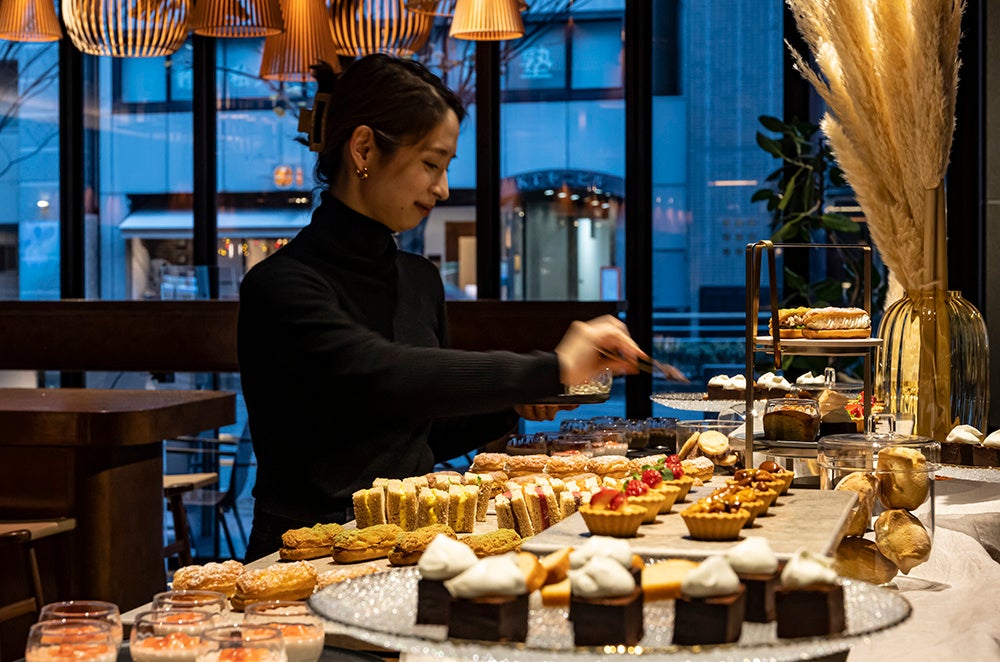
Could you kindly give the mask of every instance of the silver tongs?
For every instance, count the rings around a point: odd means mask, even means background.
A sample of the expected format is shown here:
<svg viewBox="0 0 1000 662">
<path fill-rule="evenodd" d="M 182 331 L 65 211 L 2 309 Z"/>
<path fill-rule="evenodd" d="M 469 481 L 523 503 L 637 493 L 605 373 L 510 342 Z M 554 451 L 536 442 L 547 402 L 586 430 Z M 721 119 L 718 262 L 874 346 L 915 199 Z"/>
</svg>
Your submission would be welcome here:
<svg viewBox="0 0 1000 662">
<path fill-rule="evenodd" d="M 635 366 L 639 371 L 653 374 L 660 373 L 669 381 L 675 381 L 683 383 L 690 383 L 690 380 L 678 369 L 672 365 L 658 361 L 650 356 L 643 356 L 635 358 Z M 620 360 L 624 360 L 624 357 L 598 347 L 596 349 L 599 354 L 607 358 Z"/>
</svg>

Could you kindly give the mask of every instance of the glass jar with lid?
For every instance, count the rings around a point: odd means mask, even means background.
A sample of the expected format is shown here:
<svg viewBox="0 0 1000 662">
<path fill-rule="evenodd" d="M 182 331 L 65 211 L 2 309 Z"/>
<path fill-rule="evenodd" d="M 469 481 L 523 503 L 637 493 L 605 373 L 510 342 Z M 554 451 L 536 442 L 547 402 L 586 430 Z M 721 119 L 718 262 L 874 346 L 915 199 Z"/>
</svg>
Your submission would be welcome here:
<svg viewBox="0 0 1000 662">
<path fill-rule="evenodd" d="M 906 573 L 929 559 L 934 532 L 934 474 L 940 463 L 940 443 L 929 438 L 895 432 L 895 418 L 890 414 L 875 414 L 868 418 L 865 434 L 830 435 L 820 439 L 817 459 L 820 470 L 820 489 L 847 491 L 857 494 L 857 501 L 844 524 L 844 536 L 835 553 L 835 566 L 839 574 L 876 583 L 890 582 L 898 572 Z"/>
</svg>

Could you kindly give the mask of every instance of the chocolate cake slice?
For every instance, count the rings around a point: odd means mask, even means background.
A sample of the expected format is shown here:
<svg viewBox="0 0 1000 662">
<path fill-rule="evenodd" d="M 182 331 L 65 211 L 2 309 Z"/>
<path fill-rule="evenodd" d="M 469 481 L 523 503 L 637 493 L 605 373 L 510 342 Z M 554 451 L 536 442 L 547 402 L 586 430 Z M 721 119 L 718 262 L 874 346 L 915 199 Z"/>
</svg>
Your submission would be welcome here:
<svg viewBox="0 0 1000 662">
<path fill-rule="evenodd" d="M 643 636 L 643 596 L 642 589 L 637 587 L 630 595 L 606 598 L 584 598 L 571 596 L 571 612 L 573 616 L 574 642 L 576 646 L 637 645 Z"/>
<path fill-rule="evenodd" d="M 486 597 L 471 599 L 451 599 L 448 620 L 448 636 L 454 638 L 473 639 L 503 642 L 524 642 L 527 636 L 529 599 L 527 593 L 516 596 Z"/>
<path fill-rule="evenodd" d="M 675 603 L 675 620 L 673 638 L 673 643 L 679 645 L 696 645 L 729 643 L 737 641 L 741 635 L 746 606 L 746 589 L 741 585 L 737 593 L 731 595 L 703 598 L 694 598 L 682 595 Z"/>
</svg>

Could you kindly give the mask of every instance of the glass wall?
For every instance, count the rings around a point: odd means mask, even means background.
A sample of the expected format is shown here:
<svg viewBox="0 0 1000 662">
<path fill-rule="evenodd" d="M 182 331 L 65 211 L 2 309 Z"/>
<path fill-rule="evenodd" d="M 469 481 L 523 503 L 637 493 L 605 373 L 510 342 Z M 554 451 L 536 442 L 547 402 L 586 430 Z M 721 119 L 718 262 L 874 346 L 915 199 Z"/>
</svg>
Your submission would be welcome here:
<svg viewBox="0 0 1000 662">
<path fill-rule="evenodd" d="M 716 374 L 745 371 L 744 331 L 745 244 L 771 236 L 768 214 L 763 204 L 750 202 L 753 192 L 765 185 L 764 177 L 778 166 L 755 142 L 759 115 L 783 116 L 782 36 L 783 10 L 782 1 L 736 2 L 734 1 L 657 3 L 656 29 L 676 32 L 676 49 L 660 39 L 657 51 L 668 53 L 654 61 L 653 166 L 653 257 L 654 353 L 657 358 L 675 365 L 692 378 L 692 388 L 704 390 L 705 380 Z M 676 8 L 676 16 L 664 16 L 661 10 L 669 4 Z M 654 382 L 654 391 L 667 390 L 666 382 Z M 677 70 L 671 71 L 671 52 L 676 53 Z M 653 414 L 665 412 L 656 405 Z"/>
<path fill-rule="evenodd" d="M 58 43 L 21 43 L 0 40 L 0 197 L 5 203 L 0 210 L 0 298 L 40 300 L 60 298 L 59 243 L 59 146 Z"/>
</svg>

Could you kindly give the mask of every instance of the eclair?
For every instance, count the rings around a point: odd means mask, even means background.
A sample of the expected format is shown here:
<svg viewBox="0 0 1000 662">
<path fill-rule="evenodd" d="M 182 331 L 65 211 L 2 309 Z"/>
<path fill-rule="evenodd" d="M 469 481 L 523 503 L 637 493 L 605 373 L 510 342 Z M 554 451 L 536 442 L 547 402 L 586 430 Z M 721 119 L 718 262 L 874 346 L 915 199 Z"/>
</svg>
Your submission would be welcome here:
<svg viewBox="0 0 1000 662">
<path fill-rule="evenodd" d="M 221 563 L 211 562 L 204 565 L 191 565 L 179 568 L 174 575 L 172 585 L 173 590 L 207 590 L 222 593 L 231 598 L 236 592 L 236 583 L 238 578 L 244 571 L 243 564 L 235 560 L 229 560 Z"/>
<path fill-rule="evenodd" d="M 246 570 L 241 574 L 236 583 L 236 594 L 230 599 L 234 610 L 241 611 L 249 604 L 260 601 L 279 600 L 301 600 L 310 596 L 316 587 L 318 573 L 312 565 L 304 560 L 291 563 L 276 563 L 262 569 Z"/>
</svg>

